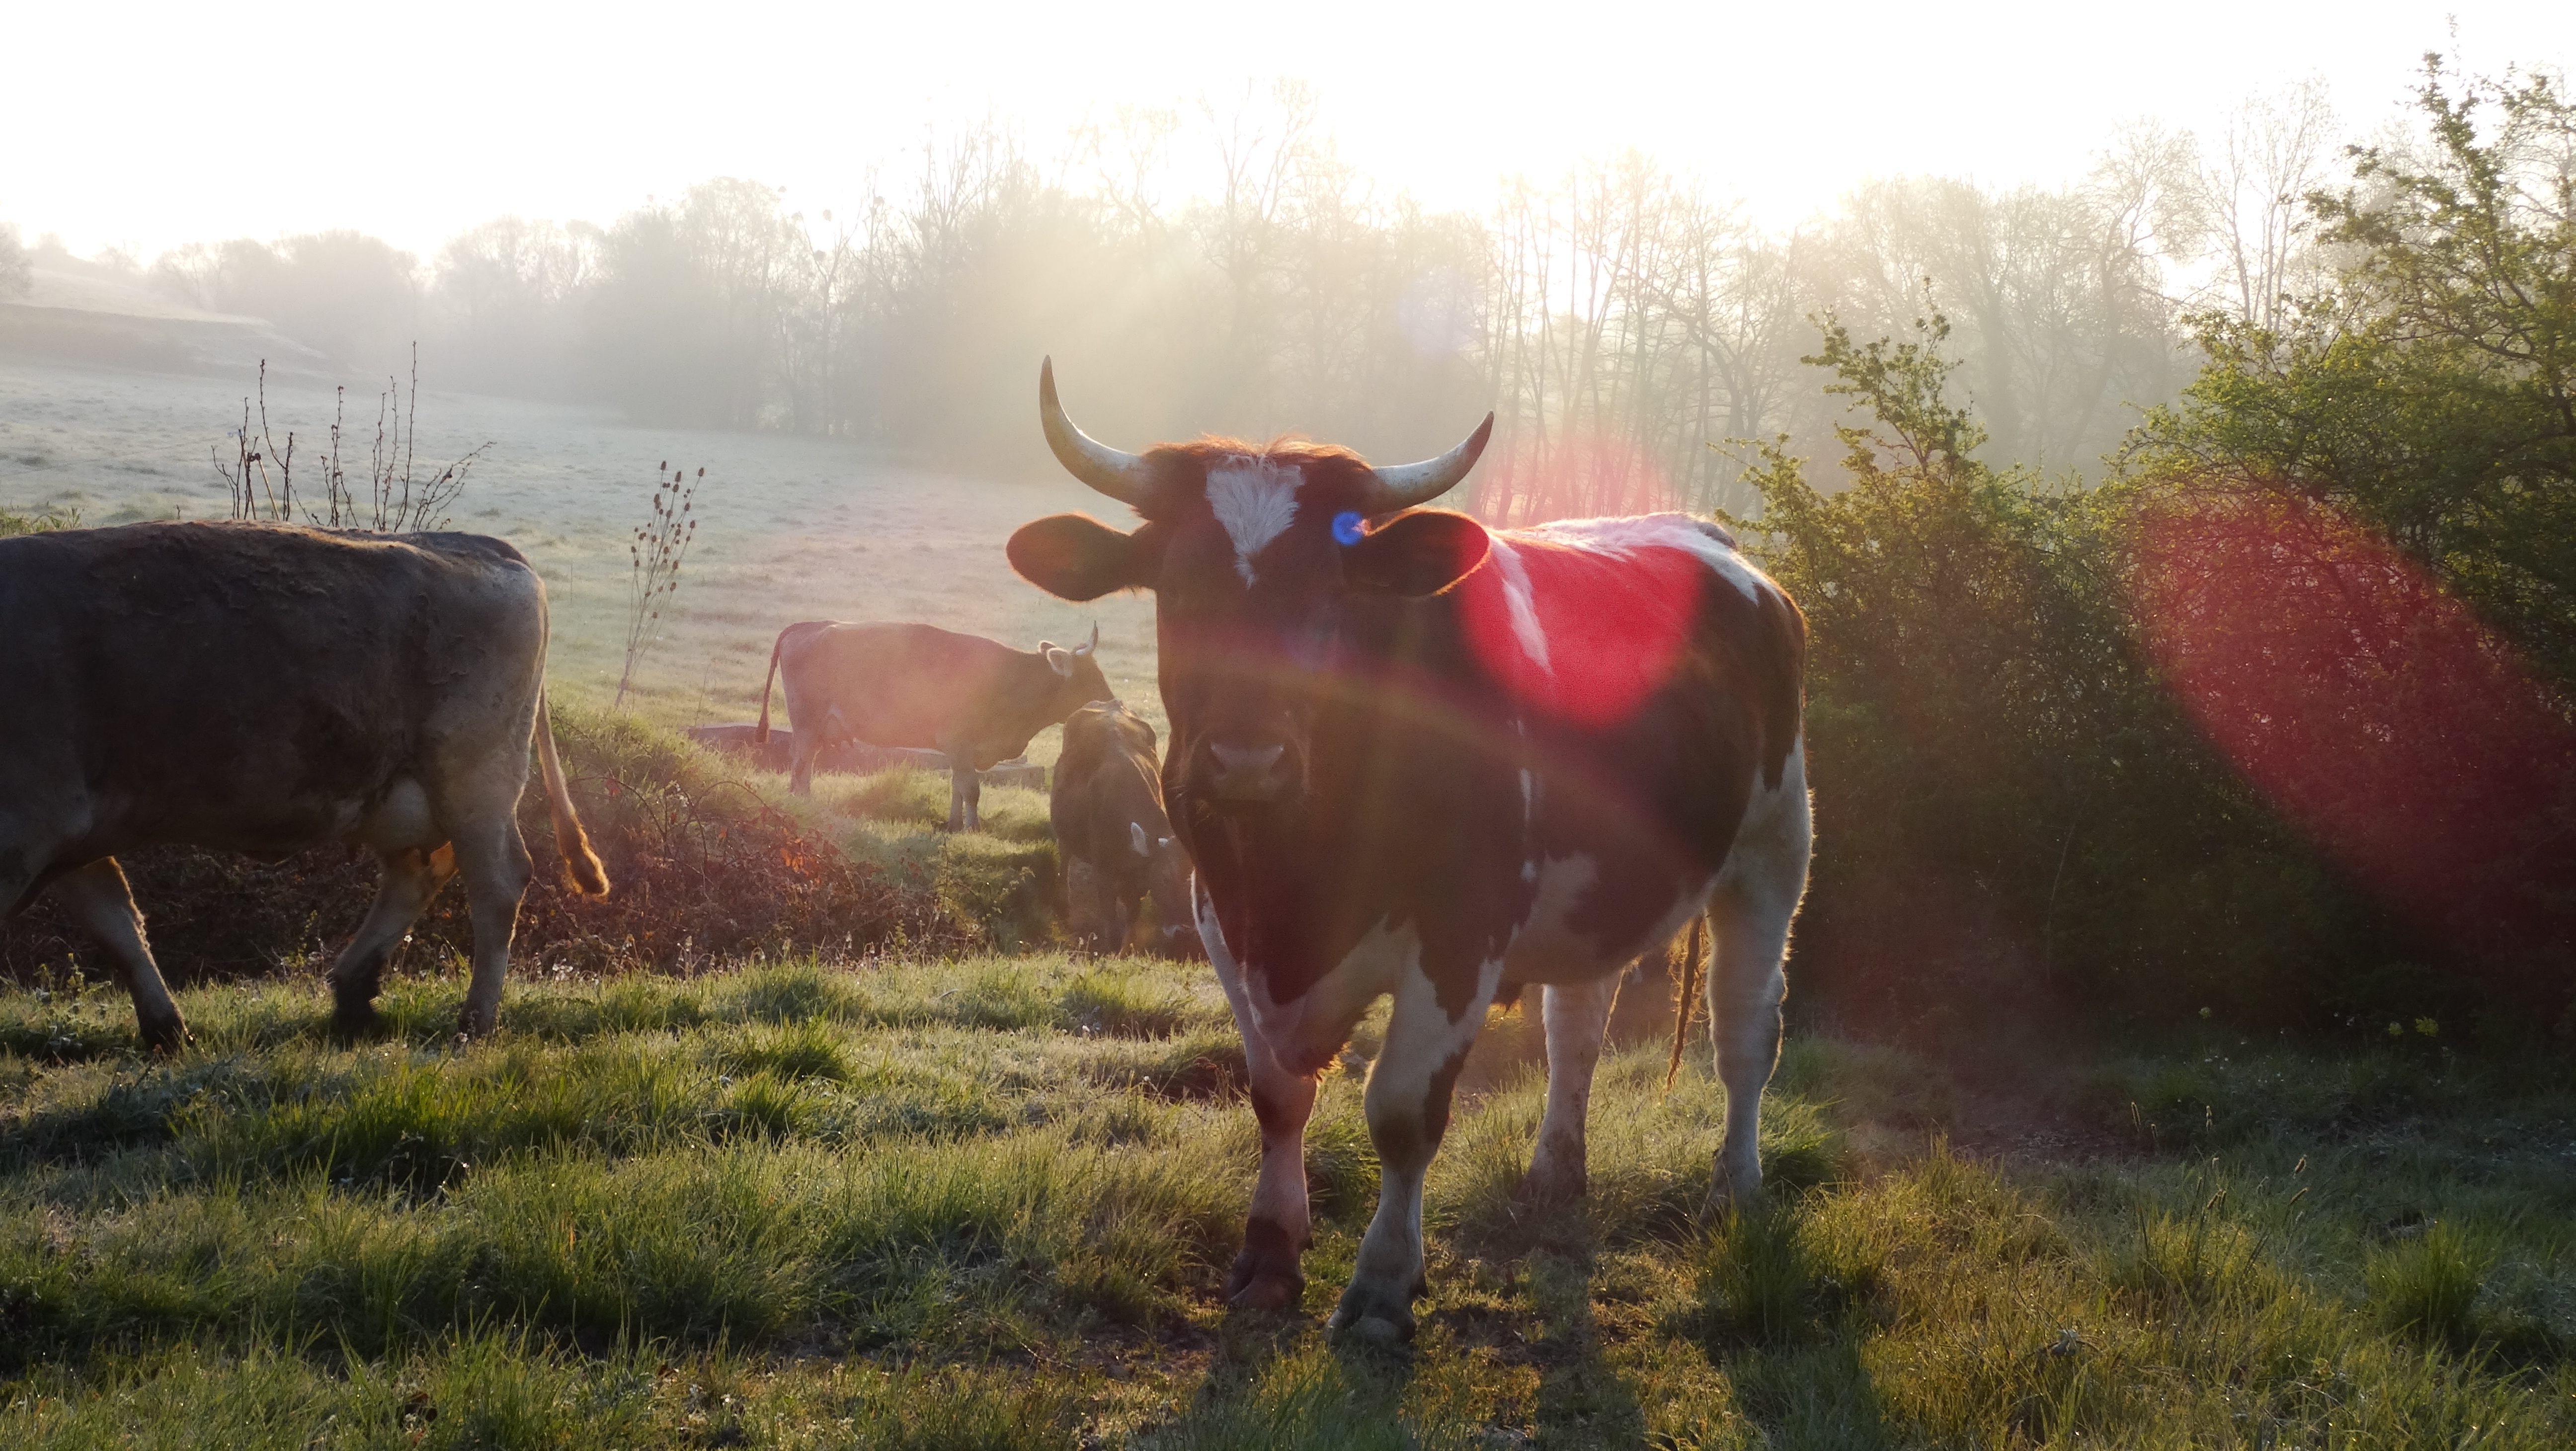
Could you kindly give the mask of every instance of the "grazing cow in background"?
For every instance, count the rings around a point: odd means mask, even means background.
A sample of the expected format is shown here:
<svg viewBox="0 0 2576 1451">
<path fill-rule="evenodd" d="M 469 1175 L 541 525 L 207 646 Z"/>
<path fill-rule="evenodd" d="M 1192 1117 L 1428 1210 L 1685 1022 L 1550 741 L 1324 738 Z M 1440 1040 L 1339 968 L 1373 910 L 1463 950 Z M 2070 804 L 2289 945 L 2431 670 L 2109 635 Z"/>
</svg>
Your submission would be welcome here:
<svg viewBox="0 0 2576 1451">
<path fill-rule="evenodd" d="M 1041 419 L 1052 450 L 1074 475 L 1142 516 L 1130 533 L 1067 514 L 1022 526 L 1007 549 L 1019 573 L 1067 600 L 1136 587 L 1156 592 L 1161 687 L 1172 734 L 1163 777 L 1174 824 L 1193 861 L 1201 935 L 1242 1029 L 1263 1150 L 1243 1247 L 1226 1288 L 1235 1305 L 1294 1306 L 1310 1224 L 1301 1146 L 1318 1079 L 1376 998 L 1395 1001 L 1364 1095 L 1382 1191 L 1332 1328 L 1373 1340 L 1409 1335 L 1423 1273 L 1422 1178 L 1447 1125 L 1452 1087 L 1499 988 L 1543 984 L 1549 1096 L 1523 1192 L 1580 1194 L 1588 1091 L 1619 973 L 1703 912 L 1713 941 L 1707 993 L 1728 1109 L 1710 1193 L 1713 1206 L 1759 1189 L 1758 1104 L 1778 1055 L 1785 941 L 1805 884 L 1811 834 L 1801 738 L 1804 619 L 1784 591 L 1744 561 L 1723 529 L 1678 513 L 1493 532 L 1462 514 L 1416 508 L 1461 481 L 1487 442 L 1492 418 L 1450 453 L 1414 465 L 1375 469 L 1341 447 L 1207 439 L 1131 455 L 1087 439 L 1058 407 L 1050 365 L 1040 376 Z"/>
<path fill-rule="evenodd" d="M 1084 948 L 1113 953 L 1128 945 L 1140 899 L 1150 893 L 1159 919 L 1153 942 L 1166 956 L 1185 957 L 1199 951 L 1190 894 L 1190 865 L 1185 851 L 1175 839 L 1166 813 L 1153 727 L 1119 701 L 1090 702 L 1068 717 L 1051 789 L 1050 816 L 1066 872 L 1073 934 Z"/>
<path fill-rule="evenodd" d="M 379 976 L 391 952 L 451 874 L 464 876 L 475 947 L 461 1030 L 481 1035 L 494 1027 L 520 898 L 533 870 L 515 819 L 533 741 L 566 874 L 577 890 L 604 895 L 609 885 L 572 806 L 543 705 L 548 616 L 543 582 L 508 542 L 469 534 L 356 535 L 260 523 L 150 523 L 0 538 L 0 912 L 15 913 L 45 890 L 104 945 L 135 1004 L 141 1037 L 158 1050 L 185 1038 L 115 855 L 144 845 L 185 844 L 278 859 L 328 842 L 367 846 L 379 856 L 383 876 L 371 910 L 328 972 L 344 1032 L 370 1025 Z"/>
<path fill-rule="evenodd" d="M 853 739 L 882 747 L 932 748 L 946 754 L 952 769 L 951 832 L 979 827 L 980 771 L 1023 753 L 1032 737 L 1087 702 L 1114 698 L 1096 662 L 1097 625 L 1085 645 L 1068 648 L 1042 641 L 1034 653 L 923 624 L 810 621 L 788 625 L 774 642 L 756 741 L 768 740 L 771 683 L 781 684 L 793 733 L 790 791 L 809 796 L 815 755 L 828 744 Z"/>
</svg>

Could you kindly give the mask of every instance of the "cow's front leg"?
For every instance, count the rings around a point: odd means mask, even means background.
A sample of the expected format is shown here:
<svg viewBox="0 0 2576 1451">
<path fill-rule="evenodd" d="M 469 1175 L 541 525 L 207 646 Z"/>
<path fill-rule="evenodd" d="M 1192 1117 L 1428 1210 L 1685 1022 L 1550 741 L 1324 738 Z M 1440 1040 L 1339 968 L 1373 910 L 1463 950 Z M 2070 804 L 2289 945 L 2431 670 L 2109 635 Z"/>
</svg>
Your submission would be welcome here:
<svg viewBox="0 0 2576 1451">
<path fill-rule="evenodd" d="M 947 829 L 953 833 L 979 829 L 980 774 L 976 768 L 974 752 L 966 742 L 953 739 L 941 739 L 936 744 L 950 762 L 952 774 L 952 790 Z"/>
<path fill-rule="evenodd" d="M 1383 1047 L 1372 1067 L 1366 1091 L 1366 1115 L 1380 1165 L 1381 1183 L 1378 1207 L 1361 1245 L 1353 1276 L 1329 1324 L 1331 1332 L 1386 1344 L 1411 1337 L 1415 1328 L 1409 1302 L 1427 1289 L 1422 1234 L 1422 1192 L 1425 1173 L 1447 1127 L 1454 1084 L 1479 1031 L 1501 974 L 1499 961 L 1480 968 L 1474 989 L 1453 1016 L 1419 966 L 1408 970 L 1396 995 Z"/>
<path fill-rule="evenodd" d="M 145 1048 L 157 1053 L 177 1050 L 188 1037 L 184 1021 L 150 953 L 143 923 L 118 862 L 105 856 L 57 878 L 49 888 L 54 897 L 106 949 L 115 974 L 127 990 L 137 1012 L 138 1032 Z"/>
<path fill-rule="evenodd" d="M 1620 982 L 1618 973 L 1588 983 L 1545 987 L 1542 1007 L 1547 1051 L 1547 1102 L 1531 1162 L 1519 1188 L 1520 1196 L 1545 1202 L 1581 1198 L 1588 1186 L 1585 1134 L 1590 1090 Z"/>
<path fill-rule="evenodd" d="M 1251 1309 L 1293 1309 L 1301 1302 L 1304 1285 L 1300 1256 L 1311 1241 L 1311 1222 L 1303 1158 L 1303 1133 L 1317 1098 L 1316 1076 L 1291 1072 L 1271 1050 L 1252 1015 L 1240 969 L 1226 947 L 1212 911 L 1202 902 L 1199 927 L 1237 1023 L 1250 1073 L 1250 1096 L 1260 1131 L 1260 1165 L 1246 1224 L 1243 1248 L 1230 1271 L 1223 1294 L 1230 1305 Z"/>
</svg>

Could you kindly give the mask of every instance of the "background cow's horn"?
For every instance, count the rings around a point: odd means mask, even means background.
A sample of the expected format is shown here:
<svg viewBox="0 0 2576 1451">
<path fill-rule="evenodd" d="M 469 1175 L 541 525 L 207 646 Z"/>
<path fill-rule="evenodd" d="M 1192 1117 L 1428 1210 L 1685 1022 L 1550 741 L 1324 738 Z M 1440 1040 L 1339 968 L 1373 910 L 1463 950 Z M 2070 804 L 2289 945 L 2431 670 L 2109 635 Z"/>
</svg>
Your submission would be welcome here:
<svg viewBox="0 0 2576 1451">
<path fill-rule="evenodd" d="M 1054 454 L 1067 470 L 1093 489 L 1132 506 L 1141 507 L 1148 493 L 1148 471 L 1143 457 L 1110 448 L 1086 436 L 1070 422 L 1058 402 L 1050 356 L 1042 361 L 1039 402 L 1045 438 Z"/>
<path fill-rule="evenodd" d="M 1428 502 L 1459 483 L 1475 465 L 1490 437 L 1495 417 L 1490 411 L 1478 428 L 1453 449 L 1437 457 L 1410 464 L 1374 469 L 1375 489 L 1368 499 L 1366 513 L 1375 514 L 1391 512 Z"/>
<path fill-rule="evenodd" d="M 1099 641 L 1099 628 L 1095 620 L 1092 626 L 1089 640 L 1086 644 L 1075 649 L 1073 653 L 1077 656 L 1090 655 L 1095 651 Z"/>
</svg>

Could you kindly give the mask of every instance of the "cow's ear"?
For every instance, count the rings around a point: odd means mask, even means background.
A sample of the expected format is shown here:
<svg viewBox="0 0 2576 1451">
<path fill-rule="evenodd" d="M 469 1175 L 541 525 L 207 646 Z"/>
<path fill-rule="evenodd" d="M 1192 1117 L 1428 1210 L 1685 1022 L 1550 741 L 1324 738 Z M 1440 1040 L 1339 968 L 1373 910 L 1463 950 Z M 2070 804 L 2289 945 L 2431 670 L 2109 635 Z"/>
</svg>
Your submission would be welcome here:
<svg viewBox="0 0 2576 1451">
<path fill-rule="evenodd" d="M 1357 584 L 1412 598 L 1434 595 L 1452 586 L 1482 563 L 1490 550 L 1490 538 L 1483 526 L 1464 514 L 1442 510 L 1415 510 L 1400 514 L 1368 530 L 1345 550 L 1345 575 Z"/>
<path fill-rule="evenodd" d="M 1062 513 L 1021 526 L 1009 539 L 1005 554 L 1016 572 L 1049 593 L 1071 601 L 1087 601 L 1125 588 L 1150 588 L 1160 561 L 1159 531 L 1149 523 L 1132 534 L 1123 534 L 1086 516 Z"/>
</svg>

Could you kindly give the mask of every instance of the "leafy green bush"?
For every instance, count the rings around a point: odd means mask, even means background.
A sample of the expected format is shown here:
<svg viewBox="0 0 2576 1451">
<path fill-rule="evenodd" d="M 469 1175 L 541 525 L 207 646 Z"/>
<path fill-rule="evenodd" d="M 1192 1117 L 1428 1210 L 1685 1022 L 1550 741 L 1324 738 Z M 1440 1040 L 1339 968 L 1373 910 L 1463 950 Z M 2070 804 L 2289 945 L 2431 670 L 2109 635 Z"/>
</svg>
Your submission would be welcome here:
<svg viewBox="0 0 2576 1451">
<path fill-rule="evenodd" d="M 2151 412 L 2107 485 L 2087 490 L 1979 460 L 1984 433 L 1944 396 L 1946 321 L 1929 317 L 1912 340 L 1857 343 L 1830 317 L 1817 357 L 1872 421 L 1840 430 L 1852 487 L 1826 497 L 1776 445 L 1750 477 L 1763 501 L 1758 550 L 1810 617 L 1810 752 L 1817 811 L 1816 887 L 1799 931 L 1801 994 L 1830 1016 L 1955 1038 L 1964 1002 L 2012 1001 L 2026 1010 L 1977 1025 L 1985 1039 L 2055 1020 L 2050 1003 L 2098 1021 L 2317 1027 L 2427 1017 L 2519 1034 L 2576 1023 L 2565 964 L 2576 942 L 2576 343 L 2576 180 L 2559 161 L 2576 141 L 2576 112 L 2545 75 L 2453 87 L 2435 66 L 2419 92 L 2432 143 L 2420 153 L 2360 149 L 2354 188 L 2311 200 L 2351 264 L 2274 331 L 2214 316 L 2201 320 L 2206 367 L 2178 405 Z"/>
<path fill-rule="evenodd" d="M 1810 626 L 1808 740 L 1818 825 L 1814 885 L 1798 934 L 1800 995 L 1825 1016 L 1940 1042 L 1957 1036 L 1963 1002 L 2014 1002 L 2018 1012 L 1978 1023 L 1980 1035 L 2031 1033 L 2071 1012 L 2113 1022 L 2178 1022 L 2211 1007 L 2242 1024 L 2316 1020 L 2334 973 L 2369 953 L 2379 920 L 2215 757 L 2164 691 L 2131 626 L 2123 580 L 2134 488 L 2076 491 L 1978 461 L 1982 432 L 1943 396 L 1945 320 L 1931 316 L 1912 341 L 1856 343 L 1830 319 L 1817 358 L 1874 416 L 1875 426 L 1842 428 L 1852 487 L 1827 497 L 1775 446 L 1752 477 L 1764 501 L 1757 552 L 1806 610 Z"/>
</svg>

